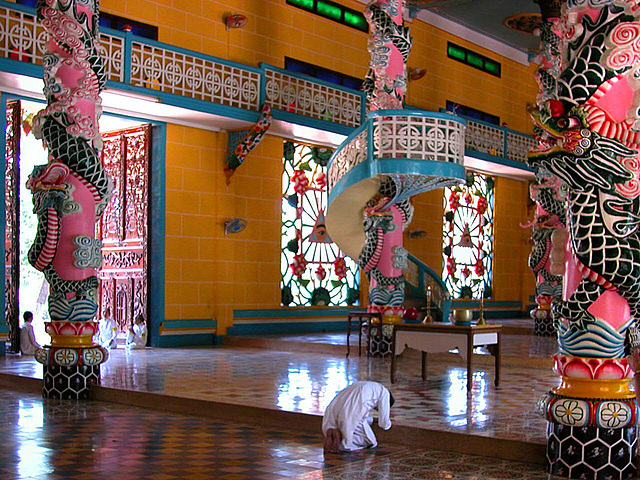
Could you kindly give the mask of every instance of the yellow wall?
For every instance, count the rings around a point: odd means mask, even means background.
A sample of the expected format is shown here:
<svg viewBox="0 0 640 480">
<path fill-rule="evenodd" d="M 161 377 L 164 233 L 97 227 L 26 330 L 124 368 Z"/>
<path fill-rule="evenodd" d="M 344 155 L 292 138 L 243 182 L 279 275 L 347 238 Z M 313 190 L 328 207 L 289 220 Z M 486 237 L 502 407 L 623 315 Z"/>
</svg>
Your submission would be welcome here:
<svg viewBox="0 0 640 480">
<path fill-rule="evenodd" d="M 266 62 L 276 66 L 283 66 L 285 55 L 363 79 L 368 67 L 367 34 L 286 4 L 283 0 L 103 0 L 100 7 L 103 11 L 159 26 L 159 41 L 250 65 Z M 443 108 L 448 100 L 497 115 L 513 129 L 525 132 L 531 131 L 531 124 L 525 112 L 526 104 L 534 101 L 537 88 L 533 78 L 535 67 L 522 65 L 418 20 L 409 24 L 414 41 L 408 65 L 427 69 L 427 76 L 409 85 L 407 104 L 433 111 Z M 498 78 L 448 58 L 445 53 L 448 40 L 500 62 L 502 66 L 502 77 Z M 242 29 L 226 30 L 222 17 L 229 13 L 242 13 L 248 17 L 248 24 Z M 359 11 L 363 10 L 364 4 L 350 0 L 341 0 L 341 4 Z"/>
<path fill-rule="evenodd" d="M 532 212 L 528 206 L 528 182 L 497 177 L 495 191 L 494 240 L 494 278 L 493 299 L 502 301 L 513 300 L 521 300 L 524 306 L 529 304 L 529 297 L 535 294 L 535 286 L 534 277 L 528 266 L 528 257 L 532 247 L 529 241 L 531 237 L 531 230 L 523 228 L 519 225 L 528 222 L 532 217 Z"/>
<path fill-rule="evenodd" d="M 167 135 L 166 244 L 166 273 L 165 314 L 167 319 L 216 318 L 222 330 L 231 325 L 234 308 L 271 308 L 279 306 L 280 292 L 278 283 L 280 276 L 280 216 L 282 139 L 267 136 L 238 170 L 227 188 L 223 171 L 226 148 L 226 134 L 173 125 L 169 125 Z M 228 236 L 224 235 L 224 221 L 240 216 L 248 221 L 247 228 L 242 232 Z"/>
<path fill-rule="evenodd" d="M 231 325 L 233 308 L 275 308 L 279 306 L 280 179 L 282 140 L 269 135 L 238 170 L 229 188 L 225 185 L 223 167 L 227 134 L 169 125 L 167 147 L 166 319 L 217 318 L 222 332 Z M 160 41 L 250 65 L 264 62 L 282 67 L 287 56 L 362 78 L 368 69 L 367 34 L 286 5 L 284 0 L 101 0 L 103 11 L 159 26 Z M 534 100 L 537 89 L 533 80 L 534 66 L 523 66 L 419 21 L 411 23 L 414 44 L 408 65 L 428 69 L 428 76 L 409 85 L 408 104 L 430 110 L 439 110 L 450 100 L 497 115 L 513 129 L 527 132 L 531 130 L 524 106 Z M 526 266 L 525 248 L 521 245 L 528 234 L 516 225 L 527 218 L 519 214 L 526 203 L 526 183 L 500 179 L 497 185 L 496 214 L 495 299 L 526 299 L 534 290 L 525 288 L 530 274 Z M 426 230 L 427 238 L 407 241 L 407 248 L 437 271 L 441 269 L 442 190 L 419 195 L 415 200 L 416 214 L 410 230 Z M 446 46 L 448 39 L 502 63 L 502 78 L 497 78 L 447 58 Z M 222 21 L 224 13 L 244 13 L 249 19 L 247 26 L 239 30 L 226 30 Z M 247 218 L 249 227 L 241 233 L 224 237 L 223 221 L 234 217 Z M 342 0 L 343 5 L 359 10 L 363 10 L 363 4 L 349 0 Z M 516 263 L 511 252 L 516 246 L 519 250 Z"/>
</svg>

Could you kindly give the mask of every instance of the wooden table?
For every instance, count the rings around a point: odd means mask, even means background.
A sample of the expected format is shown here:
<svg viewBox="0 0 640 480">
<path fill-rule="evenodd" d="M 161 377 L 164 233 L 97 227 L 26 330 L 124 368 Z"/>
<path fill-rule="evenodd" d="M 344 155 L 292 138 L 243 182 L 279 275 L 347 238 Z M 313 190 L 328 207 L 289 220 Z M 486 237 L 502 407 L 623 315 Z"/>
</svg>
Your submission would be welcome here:
<svg viewBox="0 0 640 480">
<path fill-rule="evenodd" d="M 446 352 L 457 347 L 461 357 L 467 361 L 467 389 L 471 390 L 473 379 L 473 347 L 486 345 L 489 351 L 495 358 L 495 385 L 499 386 L 501 366 L 501 332 L 502 326 L 489 324 L 482 326 L 475 325 L 469 326 L 460 326 L 447 323 L 431 323 L 427 324 L 406 324 L 394 325 L 393 333 L 390 379 L 393 384 L 396 379 L 396 356 L 401 354 L 406 347 L 422 351 L 422 378 L 426 379 L 427 353 Z"/>
</svg>

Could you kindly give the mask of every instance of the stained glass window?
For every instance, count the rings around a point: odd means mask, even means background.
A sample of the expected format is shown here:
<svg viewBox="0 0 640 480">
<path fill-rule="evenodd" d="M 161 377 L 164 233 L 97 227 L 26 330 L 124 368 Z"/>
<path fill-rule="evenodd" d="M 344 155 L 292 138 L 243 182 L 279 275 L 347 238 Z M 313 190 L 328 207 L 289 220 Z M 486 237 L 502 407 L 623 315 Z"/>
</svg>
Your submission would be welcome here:
<svg viewBox="0 0 640 480">
<path fill-rule="evenodd" d="M 464 184 L 445 189 L 444 204 L 443 245 L 443 280 L 453 298 L 479 298 L 483 295 L 489 299 L 492 294 L 493 226 L 494 216 L 494 181 L 492 177 L 469 171 Z"/>
<path fill-rule="evenodd" d="M 327 189 L 326 184 L 327 164 L 332 151 L 325 148 L 309 146 L 286 141 L 284 145 L 282 187 L 281 286 L 282 299 L 281 304 L 285 306 L 302 306 L 319 305 L 336 306 L 357 305 L 359 297 L 359 274 L 358 267 L 352 259 L 344 255 L 336 244 L 332 242 L 325 224 L 325 213 L 327 202 Z"/>
</svg>

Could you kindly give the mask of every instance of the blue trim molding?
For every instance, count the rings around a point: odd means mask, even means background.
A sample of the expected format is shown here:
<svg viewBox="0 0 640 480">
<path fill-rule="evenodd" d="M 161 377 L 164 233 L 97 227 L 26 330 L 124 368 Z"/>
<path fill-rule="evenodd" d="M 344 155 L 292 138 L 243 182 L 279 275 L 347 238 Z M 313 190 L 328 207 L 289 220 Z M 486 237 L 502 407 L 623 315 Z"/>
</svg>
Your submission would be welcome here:
<svg viewBox="0 0 640 480">
<path fill-rule="evenodd" d="M 149 207 L 148 217 L 149 227 L 148 278 L 148 307 L 150 339 L 152 346 L 160 346 L 159 328 L 164 320 L 165 310 L 165 234 L 166 228 L 165 221 L 166 201 L 165 203 L 166 179 L 166 124 L 162 123 L 153 124 L 152 131 L 150 184 Z"/>
<path fill-rule="evenodd" d="M 3 93 L 0 97 L 0 152 L 2 152 L 2 161 L 0 164 L 0 172 L 2 178 L 6 178 L 6 131 L 7 125 L 6 121 L 7 105 L 8 98 Z M 5 263 L 5 246 L 6 224 L 6 193 L 3 188 L 3 200 L 0 204 L 0 217 L 2 220 L 0 230 L 1 237 L 3 240 L 0 244 L 0 257 Z M 2 312 L 6 312 L 5 291 L 5 280 L 0 282 L 0 304 Z M 6 318 L 0 324 L 6 327 Z M 2 346 L 2 353 L 4 353 L 4 342 L 1 342 Z"/>
</svg>

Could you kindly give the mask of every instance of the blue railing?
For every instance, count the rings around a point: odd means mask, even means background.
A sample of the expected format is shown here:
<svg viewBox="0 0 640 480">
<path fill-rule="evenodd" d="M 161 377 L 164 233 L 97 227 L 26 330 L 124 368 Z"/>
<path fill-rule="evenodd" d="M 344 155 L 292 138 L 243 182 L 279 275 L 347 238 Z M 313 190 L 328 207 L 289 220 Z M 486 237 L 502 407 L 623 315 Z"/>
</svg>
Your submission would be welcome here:
<svg viewBox="0 0 640 480">
<path fill-rule="evenodd" d="M 428 290 L 430 291 L 432 312 L 435 316 L 436 321 L 448 321 L 451 310 L 451 302 L 450 295 L 441 277 L 432 269 L 412 254 L 408 254 L 408 265 L 406 271 L 404 272 L 405 280 L 412 297 L 422 299 L 427 303 Z"/>
<path fill-rule="evenodd" d="M 362 124 L 365 118 L 366 100 L 363 92 L 327 82 L 305 75 L 262 63 L 257 68 L 164 43 L 107 28 L 100 28 L 100 39 L 105 51 L 108 86 L 116 90 L 152 96 L 165 104 L 217 115 L 227 118 L 252 122 L 258 119 L 261 106 L 265 103 L 272 105 L 274 119 L 347 135 Z M 0 71 L 35 77 L 41 76 L 42 59 L 46 48 L 46 33 L 36 20 L 34 8 L 0 0 Z M 512 162 L 521 169 L 528 149 L 533 145 L 532 137 L 506 128 L 469 118 L 464 143 L 470 155 L 499 163 Z"/>
<path fill-rule="evenodd" d="M 514 167 L 533 171 L 524 164 L 528 151 L 537 144 L 533 137 L 514 130 L 469 117 L 459 116 L 467 121 L 467 128 L 465 136 L 465 147 L 468 155 L 495 162 L 510 164 Z M 503 162 L 494 158 L 504 159 Z"/>
<path fill-rule="evenodd" d="M 334 152 L 329 162 L 328 173 L 329 205 L 344 191 L 362 180 L 378 175 L 393 174 L 407 174 L 434 178 L 434 182 L 448 182 L 452 179 L 464 179 L 464 152 L 465 120 L 453 115 L 421 110 L 380 110 L 369 113 L 366 122 L 350 134 L 347 138 Z M 425 190 L 442 186 L 435 183 Z"/>
<path fill-rule="evenodd" d="M 103 27 L 100 31 L 100 40 L 105 52 L 108 87 L 123 91 L 153 96 L 162 103 L 246 121 L 257 121 L 262 104 L 270 103 L 275 118 L 346 135 L 361 124 L 365 109 L 365 96 L 363 92 L 323 81 L 266 64 L 256 68 L 160 42 Z M 46 49 L 46 33 L 36 20 L 36 9 L 0 0 L 0 70 L 18 74 L 37 77 L 41 74 L 42 59 Z"/>
</svg>

